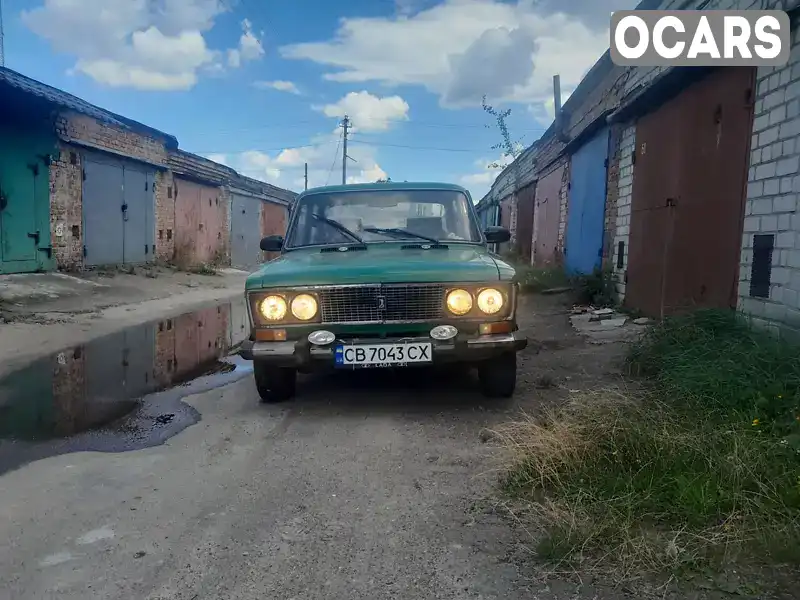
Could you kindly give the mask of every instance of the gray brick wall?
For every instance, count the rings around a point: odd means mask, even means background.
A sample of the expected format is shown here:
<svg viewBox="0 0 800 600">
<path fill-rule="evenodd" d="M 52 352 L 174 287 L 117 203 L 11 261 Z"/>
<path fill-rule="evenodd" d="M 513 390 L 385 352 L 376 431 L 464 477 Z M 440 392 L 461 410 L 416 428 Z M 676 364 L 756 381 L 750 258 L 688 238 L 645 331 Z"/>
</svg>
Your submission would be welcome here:
<svg viewBox="0 0 800 600">
<path fill-rule="evenodd" d="M 612 260 L 613 270 L 617 279 L 617 290 L 620 302 L 624 299 L 626 287 L 624 276 L 627 264 L 630 236 L 630 226 L 634 169 L 632 157 L 636 144 L 636 124 L 628 124 L 622 131 L 619 151 L 618 186 L 616 205 L 616 224 L 614 234 Z M 617 268 L 617 249 L 620 242 L 624 242 L 623 268 Z"/>
<path fill-rule="evenodd" d="M 757 75 L 756 99 L 743 233 L 739 282 L 739 309 L 752 317 L 754 321 L 772 330 L 800 336 L 800 138 L 800 29 L 793 30 L 793 45 L 789 64 L 781 68 L 759 68 Z M 753 256 L 753 239 L 756 234 L 774 234 L 769 298 L 752 297 L 750 291 Z"/>
</svg>

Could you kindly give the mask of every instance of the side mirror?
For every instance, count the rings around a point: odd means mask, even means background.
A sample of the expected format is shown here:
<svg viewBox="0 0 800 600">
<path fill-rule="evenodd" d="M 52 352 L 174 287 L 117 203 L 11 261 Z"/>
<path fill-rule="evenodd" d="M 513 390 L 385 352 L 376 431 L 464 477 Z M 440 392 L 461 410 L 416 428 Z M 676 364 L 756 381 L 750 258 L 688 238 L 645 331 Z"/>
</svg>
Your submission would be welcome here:
<svg viewBox="0 0 800 600">
<path fill-rule="evenodd" d="M 279 252 L 282 250 L 283 242 L 284 241 L 283 236 L 277 235 L 271 235 L 265 237 L 261 239 L 260 244 L 260 249 L 265 252 Z"/>
<path fill-rule="evenodd" d="M 490 226 L 485 229 L 484 233 L 487 243 L 496 244 L 505 243 L 511 239 L 511 235 L 509 230 L 500 226 Z"/>
</svg>

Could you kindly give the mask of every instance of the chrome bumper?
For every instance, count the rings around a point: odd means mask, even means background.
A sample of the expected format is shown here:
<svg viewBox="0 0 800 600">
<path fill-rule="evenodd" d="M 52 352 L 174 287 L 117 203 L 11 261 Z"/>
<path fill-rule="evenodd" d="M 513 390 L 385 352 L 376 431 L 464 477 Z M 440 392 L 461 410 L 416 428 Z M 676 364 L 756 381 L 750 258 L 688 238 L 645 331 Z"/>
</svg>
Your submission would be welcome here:
<svg viewBox="0 0 800 600">
<path fill-rule="evenodd" d="M 274 342 L 254 342 L 246 339 L 242 344 L 238 353 L 245 359 L 262 361 L 285 366 L 299 366 L 316 363 L 334 363 L 334 348 L 339 345 L 349 345 L 353 346 L 384 343 L 388 344 L 424 342 L 432 344 L 433 362 L 454 362 L 480 360 L 489 358 L 499 353 L 522 350 L 527 347 L 528 340 L 520 331 L 507 334 L 495 334 L 443 341 L 435 340 L 427 336 L 378 339 L 359 339 L 337 340 L 326 346 L 316 346 L 306 340 Z"/>
</svg>

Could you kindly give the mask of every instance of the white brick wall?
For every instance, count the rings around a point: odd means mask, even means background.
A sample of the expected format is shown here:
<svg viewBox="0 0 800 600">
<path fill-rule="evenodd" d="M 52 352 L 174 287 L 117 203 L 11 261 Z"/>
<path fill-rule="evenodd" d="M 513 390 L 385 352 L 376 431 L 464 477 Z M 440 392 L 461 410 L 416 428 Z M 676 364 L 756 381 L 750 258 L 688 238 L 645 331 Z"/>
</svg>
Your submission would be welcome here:
<svg viewBox="0 0 800 600">
<path fill-rule="evenodd" d="M 739 281 L 739 309 L 751 316 L 756 321 L 773 329 L 800 334 L 800 30 L 794 30 L 790 62 L 783 68 L 759 68 L 757 75 L 756 101 L 747 190 Z M 754 234 L 771 234 L 775 235 L 769 299 L 750 297 L 750 285 L 753 256 L 753 238 Z"/>
<path fill-rule="evenodd" d="M 630 226 L 634 167 L 632 157 L 636 144 L 635 138 L 636 130 L 635 124 L 628 124 L 621 134 L 619 170 L 616 226 L 614 235 L 612 264 L 617 280 L 617 289 L 620 303 L 624 298 L 626 286 L 624 278 L 624 272 L 627 267 L 627 263 L 629 248 Z M 623 267 L 617 269 L 617 253 L 619 242 L 624 242 Z"/>
</svg>

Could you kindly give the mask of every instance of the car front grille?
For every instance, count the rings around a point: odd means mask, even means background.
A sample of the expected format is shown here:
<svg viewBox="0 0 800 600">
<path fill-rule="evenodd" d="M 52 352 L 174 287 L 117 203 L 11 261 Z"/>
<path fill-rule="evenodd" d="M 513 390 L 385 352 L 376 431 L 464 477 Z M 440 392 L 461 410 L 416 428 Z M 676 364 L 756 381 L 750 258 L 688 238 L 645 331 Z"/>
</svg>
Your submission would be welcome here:
<svg viewBox="0 0 800 600">
<path fill-rule="evenodd" d="M 440 284 L 390 284 L 323 288 L 319 290 L 322 323 L 385 322 L 401 322 L 435 320 L 444 317 L 444 301 L 445 287 Z"/>
</svg>

